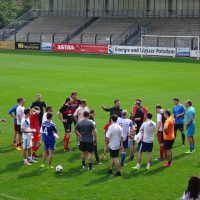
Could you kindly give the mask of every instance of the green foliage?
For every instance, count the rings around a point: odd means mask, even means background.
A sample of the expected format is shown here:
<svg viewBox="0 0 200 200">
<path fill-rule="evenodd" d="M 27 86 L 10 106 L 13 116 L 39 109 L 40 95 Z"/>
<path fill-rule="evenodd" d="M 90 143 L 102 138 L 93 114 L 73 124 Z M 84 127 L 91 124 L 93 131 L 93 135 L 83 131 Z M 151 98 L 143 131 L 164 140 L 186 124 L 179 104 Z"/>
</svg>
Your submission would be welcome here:
<svg viewBox="0 0 200 200">
<path fill-rule="evenodd" d="M 0 177 L 0 200 L 14 199 L 35 200 L 129 200 L 171 200 L 180 199 L 187 185 L 187 181 L 191 175 L 199 175 L 200 164 L 199 157 L 199 134 L 200 106 L 199 101 L 200 71 L 199 62 L 195 61 L 179 59 L 140 58 L 121 56 L 82 55 L 16 51 L 0 51 L 0 81 L 1 85 L 0 108 L 0 117 L 6 118 L 8 122 L 0 124 L 1 133 L 0 138 Z M 67 153 L 63 152 L 63 140 L 64 131 L 62 123 L 56 118 L 56 113 L 68 95 L 74 90 L 78 92 L 80 98 L 87 98 L 90 108 L 95 108 L 98 134 L 98 146 L 101 157 L 104 144 L 103 126 L 108 120 L 108 113 L 101 110 L 101 105 L 112 106 L 114 99 L 120 99 L 123 109 L 130 111 L 135 99 L 139 97 L 156 119 L 155 105 L 159 103 L 166 109 L 173 108 L 172 98 L 178 96 L 182 102 L 187 99 L 191 99 L 197 112 L 196 119 L 197 126 L 195 138 L 196 142 L 196 153 L 189 155 L 183 153 L 188 150 L 188 142 L 185 147 L 181 147 L 181 136 L 179 132 L 173 150 L 173 167 L 165 169 L 162 162 L 158 162 L 154 160 L 159 154 L 157 139 L 155 138 L 152 167 L 149 171 L 145 170 L 146 164 L 146 153 L 143 157 L 141 170 L 135 171 L 130 167 L 135 166 L 136 161 L 129 162 L 122 170 L 122 177 L 117 178 L 107 175 L 107 168 L 110 162 L 108 153 L 106 159 L 101 166 L 95 165 L 95 170 L 90 172 L 81 169 L 80 153 L 76 145 L 76 138 L 72 131 L 70 145 L 74 152 Z M 12 145 L 13 119 L 8 115 L 8 111 L 16 102 L 17 97 L 22 96 L 26 98 L 26 107 L 30 106 L 37 93 L 42 93 L 43 98 L 48 105 L 52 105 L 54 109 L 54 116 L 53 120 L 57 127 L 60 137 L 57 141 L 53 163 L 54 167 L 60 163 L 65 168 L 63 173 L 57 174 L 52 170 L 40 169 L 41 157 L 37 163 L 29 167 L 22 166 L 22 153 L 17 151 Z M 42 152 L 42 146 L 39 151 L 40 157 Z"/>
<path fill-rule="evenodd" d="M 0 29 L 4 27 L 9 24 L 9 23 L 13 21 L 18 17 L 22 15 L 29 10 L 32 6 L 32 0 L 0 0 Z"/>
</svg>

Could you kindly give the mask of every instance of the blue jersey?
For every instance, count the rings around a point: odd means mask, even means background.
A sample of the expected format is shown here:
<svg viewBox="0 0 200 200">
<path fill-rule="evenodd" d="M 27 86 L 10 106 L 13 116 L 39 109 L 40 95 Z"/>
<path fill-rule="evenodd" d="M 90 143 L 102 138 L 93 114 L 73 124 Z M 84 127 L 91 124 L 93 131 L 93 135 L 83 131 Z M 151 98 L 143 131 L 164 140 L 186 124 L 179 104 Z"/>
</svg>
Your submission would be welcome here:
<svg viewBox="0 0 200 200">
<path fill-rule="evenodd" d="M 41 130 L 42 136 L 42 137 L 45 143 L 55 143 L 55 138 L 54 134 L 57 133 L 57 130 L 55 126 L 52 122 L 46 121 L 42 124 Z"/>
<path fill-rule="evenodd" d="M 176 116 L 182 113 L 186 114 L 185 113 L 185 109 L 183 105 L 181 104 L 177 104 L 179 105 L 174 106 L 173 110 L 173 114 L 175 119 L 175 124 L 184 124 L 184 115 L 180 117 L 176 118 Z"/>
<path fill-rule="evenodd" d="M 191 117 L 192 119 L 192 123 L 194 126 L 195 122 L 195 111 L 194 107 L 191 107 L 187 110 L 186 115 L 186 124 L 187 122 L 187 125 L 190 120 Z"/>
<path fill-rule="evenodd" d="M 14 120 L 14 123 L 17 124 L 16 113 L 16 112 L 18 105 L 15 105 L 12 109 L 10 109 L 8 113 L 10 116 L 13 112 L 15 116 Z"/>
</svg>

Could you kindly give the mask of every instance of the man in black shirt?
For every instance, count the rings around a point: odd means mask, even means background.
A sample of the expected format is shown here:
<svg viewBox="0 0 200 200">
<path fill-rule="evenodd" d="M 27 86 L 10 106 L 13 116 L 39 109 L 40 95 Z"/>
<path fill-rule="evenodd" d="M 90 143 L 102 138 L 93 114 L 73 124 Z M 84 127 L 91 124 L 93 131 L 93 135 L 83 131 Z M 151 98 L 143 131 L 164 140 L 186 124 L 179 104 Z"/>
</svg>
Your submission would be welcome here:
<svg viewBox="0 0 200 200">
<path fill-rule="evenodd" d="M 40 114 L 38 115 L 39 119 L 40 127 L 42 124 L 43 110 L 45 107 L 46 109 L 46 104 L 43 100 L 42 102 L 42 95 L 41 94 L 37 94 L 36 97 L 36 101 L 32 103 L 31 107 L 30 105 L 31 109 L 34 107 L 39 107 L 40 109 Z"/>
<path fill-rule="evenodd" d="M 104 106 L 102 106 L 102 109 L 107 112 L 110 112 L 110 117 L 114 115 L 118 115 L 116 116 L 121 117 L 122 115 L 122 111 L 124 110 L 120 108 L 120 100 L 115 100 L 114 103 L 114 107 L 108 108 L 107 108 Z"/>
<path fill-rule="evenodd" d="M 139 133 L 140 128 L 143 122 L 144 117 L 144 113 L 141 107 L 141 103 L 138 101 L 137 100 L 135 104 L 136 108 L 136 112 L 134 118 L 134 122 L 136 123 L 137 127 L 136 134 Z"/>
<path fill-rule="evenodd" d="M 64 151 L 68 152 L 69 150 L 70 152 L 69 144 L 71 128 L 73 120 L 73 109 L 71 105 L 71 100 L 72 99 L 68 98 L 67 97 L 66 102 L 60 109 L 57 114 L 59 119 L 60 119 L 63 124 L 65 130 L 64 143 Z"/>
</svg>

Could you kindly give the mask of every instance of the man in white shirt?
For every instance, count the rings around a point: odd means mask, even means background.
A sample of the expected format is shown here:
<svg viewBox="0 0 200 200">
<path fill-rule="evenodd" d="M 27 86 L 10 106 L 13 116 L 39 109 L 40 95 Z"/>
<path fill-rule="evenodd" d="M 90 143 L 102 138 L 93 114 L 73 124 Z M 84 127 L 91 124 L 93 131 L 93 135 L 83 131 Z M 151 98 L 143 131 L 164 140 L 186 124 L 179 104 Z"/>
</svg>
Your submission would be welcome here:
<svg viewBox="0 0 200 200">
<path fill-rule="evenodd" d="M 124 151 L 121 151 L 121 161 L 120 163 L 121 167 L 124 166 L 124 162 L 126 157 L 126 150 L 128 147 L 128 136 L 130 132 L 133 132 L 133 124 L 132 120 L 131 120 L 127 118 L 128 114 L 129 113 L 125 110 L 123 110 L 122 113 L 122 117 L 118 117 L 117 123 L 120 125 L 123 131 L 123 147 Z"/>
<path fill-rule="evenodd" d="M 42 119 L 42 123 L 45 123 L 43 122 L 47 121 L 47 113 L 53 113 L 53 110 L 52 106 L 47 106 L 46 109 L 46 111 L 43 115 Z M 41 127 L 42 127 L 42 126 L 41 125 Z"/>
<path fill-rule="evenodd" d="M 156 127 L 156 123 L 153 121 L 152 120 L 153 115 L 151 113 L 147 113 L 147 121 L 143 123 L 139 131 L 143 133 L 143 138 L 142 138 L 140 147 L 138 153 L 138 160 L 137 165 L 132 169 L 140 169 L 140 165 L 142 157 L 142 153 L 144 152 L 148 152 L 148 161 L 146 169 L 150 169 L 152 157 L 153 144 L 154 138 L 154 134 Z"/>
<path fill-rule="evenodd" d="M 121 176 L 119 160 L 118 159 L 119 150 L 122 149 L 123 152 L 123 131 L 120 125 L 116 123 L 118 118 L 117 115 L 112 115 L 111 118 L 112 125 L 109 128 L 106 134 L 106 147 L 110 149 L 111 165 L 109 169 L 108 174 L 112 174 L 113 167 L 115 167 L 117 171 L 115 175 L 117 176 Z"/>
<path fill-rule="evenodd" d="M 28 108 L 24 110 L 24 114 L 25 114 L 24 118 L 21 121 L 21 127 L 23 142 L 23 159 L 24 165 L 32 165 L 30 164 L 36 161 L 33 161 L 32 157 L 31 156 L 32 140 L 32 133 L 35 133 L 36 131 L 35 129 L 31 129 L 30 126 L 30 121 L 29 116 L 30 118 L 30 111 L 32 111 Z"/>
<path fill-rule="evenodd" d="M 17 130 L 18 134 L 17 143 L 16 149 L 19 150 L 23 149 L 22 148 L 22 135 L 21 126 L 21 122 L 24 116 L 24 110 L 25 100 L 24 98 L 20 98 L 18 99 L 19 103 L 19 107 L 18 105 L 16 112 L 17 126 Z"/>
<path fill-rule="evenodd" d="M 87 100 L 83 99 L 81 102 L 81 106 L 77 108 L 73 115 L 75 122 L 79 122 L 80 120 L 84 119 L 83 114 L 85 111 L 89 112 L 90 111 L 88 107 L 87 106 Z"/>
<path fill-rule="evenodd" d="M 165 157 L 164 139 L 163 137 L 164 121 L 165 121 L 164 116 L 164 110 L 163 110 L 161 105 L 156 105 L 157 121 L 157 136 L 158 142 L 160 146 L 160 154 L 159 158 L 155 159 L 158 161 L 162 161 Z"/>
</svg>

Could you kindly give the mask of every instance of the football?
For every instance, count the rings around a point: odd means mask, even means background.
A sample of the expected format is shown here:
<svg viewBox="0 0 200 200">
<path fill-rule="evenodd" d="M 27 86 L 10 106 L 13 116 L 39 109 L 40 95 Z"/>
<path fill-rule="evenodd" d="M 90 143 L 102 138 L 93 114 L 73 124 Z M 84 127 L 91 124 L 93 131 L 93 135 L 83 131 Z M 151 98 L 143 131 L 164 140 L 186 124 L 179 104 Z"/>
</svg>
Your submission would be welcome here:
<svg viewBox="0 0 200 200">
<path fill-rule="evenodd" d="M 59 166 L 56 166 L 56 173 L 62 173 L 63 171 L 63 167 L 61 165 L 57 165 Z"/>
</svg>

